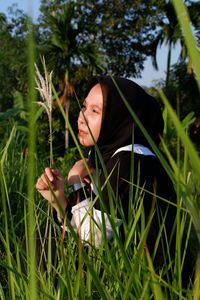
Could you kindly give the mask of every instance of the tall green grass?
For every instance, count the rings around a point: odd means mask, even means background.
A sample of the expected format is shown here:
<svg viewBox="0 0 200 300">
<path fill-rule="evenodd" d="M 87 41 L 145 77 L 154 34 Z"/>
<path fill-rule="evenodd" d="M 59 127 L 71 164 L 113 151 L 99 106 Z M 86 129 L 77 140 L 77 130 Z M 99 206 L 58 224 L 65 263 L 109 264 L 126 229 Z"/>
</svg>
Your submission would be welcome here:
<svg viewBox="0 0 200 300">
<path fill-rule="evenodd" d="M 47 204 L 35 192 L 35 182 L 41 171 L 42 164 L 35 151 L 36 131 L 35 115 L 36 111 L 35 102 L 36 102 L 34 74 L 34 42 L 30 36 L 29 43 L 29 84 L 30 88 L 29 99 L 30 106 L 29 113 L 29 134 L 28 149 L 23 147 L 20 132 L 14 127 L 10 129 L 10 137 L 0 150 L 0 181 L 1 199 L 0 252 L 2 256 L 0 261 L 2 278 L 0 286 L 0 299 L 7 299 L 159 299 L 200 299 L 200 275 L 199 258 L 196 269 L 196 280 L 189 286 L 187 290 L 183 290 L 181 280 L 181 269 L 184 258 L 180 254 L 181 235 L 186 227 L 188 232 L 185 248 L 186 248 L 193 223 L 197 234 L 195 242 L 200 241 L 200 209 L 197 201 L 200 193 L 199 180 L 200 160 L 198 154 L 169 103 L 160 90 L 160 94 L 169 116 L 176 129 L 178 142 L 177 151 L 177 161 L 171 155 L 168 147 L 163 139 L 163 148 L 170 162 L 170 168 L 157 148 L 152 144 L 157 155 L 171 177 L 176 187 L 177 193 L 177 227 L 176 240 L 177 254 L 175 264 L 172 270 L 167 264 L 158 273 L 154 268 L 152 259 L 144 247 L 152 216 L 146 221 L 144 217 L 143 200 L 144 187 L 133 186 L 130 179 L 130 198 L 132 194 L 132 188 L 136 188 L 135 198 L 130 205 L 130 214 L 127 221 L 122 214 L 125 237 L 125 243 L 122 243 L 118 230 L 115 225 L 116 217 L 115 207 L 118 202 L 117 196 L 110 190 L 110 199 L 112 206 L 111 216 L 110 220 L 113 228 L 114 238 L 110 245 L 106 241 L 104 221 L 102 227 L 104 233 L 102 244 L 99 250 L 95 249 L 92 244 L 87 247 L 82 245 L 67 219 L 69 231 L 65 232 L 65 238 L 61 235 L 59 226 L 57 226 L 47 212 Z M 187 41 L 195 40 L 189 30 L 189 19 L 185 17 L 185 8 L 179 0 L 173 2 Z M 36 238 L 45 246 L 41 229 L 45 226 L 47 219 L 50 225 L 46 238 L 46 242 L 49 246 L 49 251 L 41 250 L 44 257 L 45 265 L 41 261 L 37 262 L 37 249 L 35 245 Z M 194 50 L 195 44 L 188 41 L 187 45 L 197 78 L 200 87 L 200 82 L 198 61 L 199 53 Z M 69 123 L 70 132 L 81 158 L 84 157 L 72 128 Z M 54 89 L 55 96 L 64 118 L 66 119 L 64 112 Z M 56 257 L 51 257 L 51 247 L 56 249 Z M 55 241 L 51 238 L 51 230 L 58 236 Z M 163 228 L 162 224 L 155 248 L 158 244 Z M 100 200 L 104 209 L 100 188 L 99 193 Z M 93 205 L 97 199 L 95 198 L 90 205 Z M 184 152 L 183 159 L 179 152 Z M 167 278 L 172 276 L 173 282 Z M 132 111 L 134 119 L 138 120 Z"/>
<path fill-rule="evenodd" d="M 29 33 L 27 42 L 28 42 L 29 81 L 29 93 L 28 97 L 29 107 L 29 116 L 28 127 L 29 131 L 28 146 L 28 161 L 27 184 L 27 196 L 28 200 L 27 211 L 27 224 L 28 244 L 26 248 L 27 252 L 28 264 L 28 268 L 27 268 L 29 279 L 29 286 L 31 298 L 35 300 L 37 299 L 36 284 L 36 277 L 35 273 L 36 269 L 35 262 L 35 203 L 35 180 L 36 162 L 35 158 L 36 146 L 36 124 L 33 120 L 36 113 L 36 96 L 35 87 L 34 72 L 35 50 L 34 52 L 35 43 L 33 39 L 32 27 L 30 23 Z"/>
<path fill-rule="evenodd" d="M 192 32 L 192 28 L 189 16 L 188 11 L 183 1 L 179 0 L 172 0 L 173 4 L 183 33 L 185 42 L 187 47 L 190 59 L 191 59 L 193 68 L 196 76 L 197 82 L 200 91 L 200 68 L 199 59 L 200 53 L 199 48 L 197 44 L 197 39 L 196 41 L 195 37 Z"/>
</svg>

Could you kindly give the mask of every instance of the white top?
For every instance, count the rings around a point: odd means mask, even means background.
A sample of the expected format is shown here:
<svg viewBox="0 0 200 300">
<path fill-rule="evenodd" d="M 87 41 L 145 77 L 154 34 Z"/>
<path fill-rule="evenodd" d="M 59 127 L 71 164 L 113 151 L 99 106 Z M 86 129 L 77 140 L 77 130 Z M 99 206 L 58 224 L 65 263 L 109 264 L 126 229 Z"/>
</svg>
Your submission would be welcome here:
<svg viewBox="0 0 200 300">
<path fill-rule="evenodd" d="M 148 148 L 140 144 L 136 144 L 132 145 L 133 144 L 122 147 L 115 151 L 113 155 L 112 156 L 112 157 L 119 152 L 124 151 L 130 151 L 138 154 L 150 156 L 155 156 L 155 154 Z"/>
</svg>

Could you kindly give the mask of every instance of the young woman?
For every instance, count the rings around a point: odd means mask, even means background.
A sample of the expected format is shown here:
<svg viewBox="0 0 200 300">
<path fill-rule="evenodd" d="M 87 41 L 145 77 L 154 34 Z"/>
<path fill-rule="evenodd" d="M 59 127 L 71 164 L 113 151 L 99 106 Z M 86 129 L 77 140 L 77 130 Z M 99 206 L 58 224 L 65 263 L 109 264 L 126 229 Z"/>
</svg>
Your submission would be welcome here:
<svg viewBox="0 0 200 300">
<path fill-rule="evenodd" d="M 61 222 L 60 207 L 66 212 L 71 221 L 71 225 L 77 230 L 82 241 L 86 243 L 93 243 L 96 248 L 100 247 L 103 234 L 101 228 L 105 227 L 106 236 L 109 241 L 113 236 L 112 210 L 115 209 L 116 215 L 114 222 L 122 232 L 124 223 L 135 216 L 135 212 L 130 210 L 140 204 L 130 205 L 135 201 L 143 201 L 146 223 L 150 222 L 145 247 L 153 256 L 155 268 L 161 266 L 167 258 L 173 261 L 175 253 L 175 242 L 172 234 L 176 213 L 176 207 L 170 203 L 175 203 L 176 199 L 173 185 L 165 170 L 153 151 L 148 141 L 133 118 L 124 101 L 124 98 L 148 133 L 154 143 L 158 146 L 163 132 L 163 121 L 160 107 L 156 100 L 145 92 L 142 88 L 132 81 L 123 78 L 104 76 L 100 76 L 92 79 L 86 92 L 84 102 L 78 118 L 78 136 L 80 143 L 88 149 L 87 169 L 83 160 L 77 161 L 68 174 L 68 183 L 73 189 L 72 196 L 66 199 L 64 193 L 64 178 L 59 171 L 47 167 L 37 182 L 36 187 L 43 197 L 49 201 L 57 213 L 57 217 Z M 49 186 L 53 189 L 57 202 L 52 196 Z M 89 170 L 92 176 L 88 176 Z"/>
</svg>

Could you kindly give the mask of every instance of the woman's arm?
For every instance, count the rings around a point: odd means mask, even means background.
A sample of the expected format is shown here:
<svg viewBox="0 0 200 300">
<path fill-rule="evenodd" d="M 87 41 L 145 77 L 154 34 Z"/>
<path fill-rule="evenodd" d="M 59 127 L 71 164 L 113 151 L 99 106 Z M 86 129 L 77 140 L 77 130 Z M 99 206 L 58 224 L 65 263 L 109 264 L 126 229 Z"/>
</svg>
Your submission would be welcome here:
<svg viewBox="0 0 200 300">
<path fill-rule="evenodd" d="M 69 185 L 73 185 L 79 183 L 90 183 L 90 181 L 89 177 L 86 177 L 89 175 L 88 172 L 90 169 L 91 175 L 94 171 L 94 169 L 88 166 L 88 168 L 86 168 L 86 164 L 85 164 L 83 159 L 82 159 L 78 161 L 73 165 L 73 166 L 69 172 L 68 177 L 68 183 Z"/>
</svg>

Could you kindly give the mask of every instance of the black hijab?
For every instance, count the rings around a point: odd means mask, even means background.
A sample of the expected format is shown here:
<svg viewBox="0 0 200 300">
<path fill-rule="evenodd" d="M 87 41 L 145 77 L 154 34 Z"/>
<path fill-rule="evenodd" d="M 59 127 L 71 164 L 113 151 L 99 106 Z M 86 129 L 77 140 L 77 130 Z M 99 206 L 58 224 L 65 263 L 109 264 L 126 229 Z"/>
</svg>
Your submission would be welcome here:
<svg viewBox="0 0 200 300">
<path fill-rule="evenodd" d="M 123 95 L 155 143 L 158 145 L 160 141 L 161 134 L 162 136 L 164 124 L 160 107 L 157 101 L 153 97 L 149 95 L 138 85 L 134 82 L 125 78 L 105 76 L 99 76 L 97 77 L 93 77 L 86 91 L 85 97 L 87 96 L 92 87 L 99 83 L 101 86 L 103 94 L 103 114 L 102 125 L 99 138 L 98 139 L 97 144 L 105 164 L 108 161 L 114 152 L 121 147 L 132 144 L 133 138 L 135 144 L 141 144 L 150 147 L 148 142 L 142 133 L 138 125 L 134 121 L 119 92 L 119 89 Z M 92 147 L 90 153 L 90 159 L 92 164 L 94 165 L 94 161 L 95 147 Z"/>
</svg>

